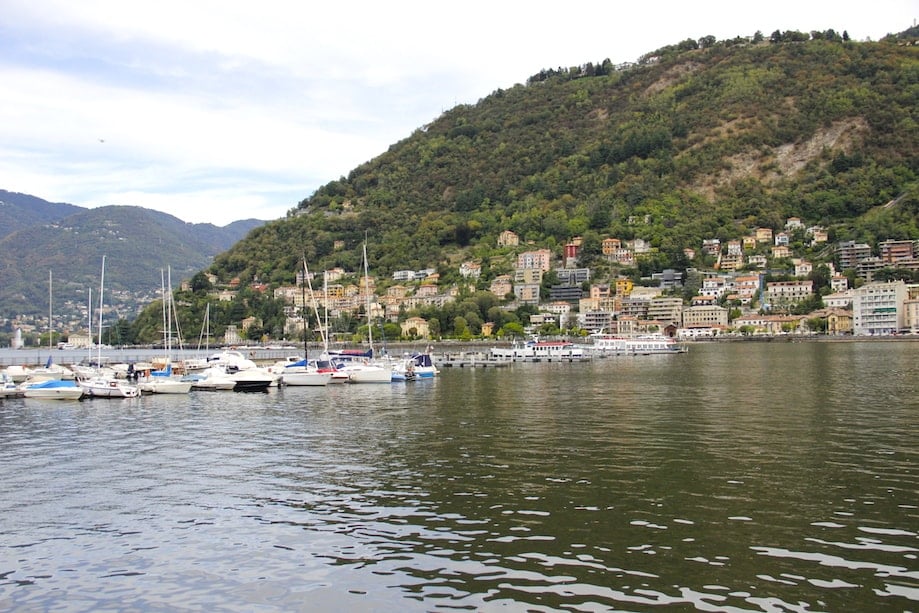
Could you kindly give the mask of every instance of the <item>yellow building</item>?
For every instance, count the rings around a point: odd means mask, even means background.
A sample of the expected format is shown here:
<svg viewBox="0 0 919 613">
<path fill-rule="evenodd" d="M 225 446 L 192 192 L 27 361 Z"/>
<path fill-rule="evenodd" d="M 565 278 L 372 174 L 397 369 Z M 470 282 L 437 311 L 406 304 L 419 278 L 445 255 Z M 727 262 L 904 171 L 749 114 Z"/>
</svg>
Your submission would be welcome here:
<svg viewBox="0 0 919 613">
<path fill-rule="evenodd" d="M 403 336 L 408 337 L 414 336 L 426 339 L 430 337 L 430 331 L 428 322 L 424 319 L 420 317 L 410 317 L 401 323 L 401 331 Z"/>
</svg>

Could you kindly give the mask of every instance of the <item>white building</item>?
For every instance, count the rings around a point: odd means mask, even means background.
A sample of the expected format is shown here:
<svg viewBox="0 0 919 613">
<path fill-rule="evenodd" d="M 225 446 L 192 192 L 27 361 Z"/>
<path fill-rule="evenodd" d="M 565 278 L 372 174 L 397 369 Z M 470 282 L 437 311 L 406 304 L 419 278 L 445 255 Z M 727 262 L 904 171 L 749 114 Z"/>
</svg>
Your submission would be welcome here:
<svg viewBox="0 0 919 613">
<path fill-rule="evenodd" d="M 855 290 L 853 302 L 853 334 L 857 336 L 865 336 L 888 335 L 896 333 L 904 328 L 904 303 L 907 299 L 907 288 L 905 283 L 900 281 L 881 283 L 869 283 Z"/>
<path fill-rule="evenodd" d="M 842 308 L 847 309 L 851 308 L 854 300 L 855 290 L 847 290 L 830 294 L 823 297 L 822 301 L 827 308 Z"/>
</svg>

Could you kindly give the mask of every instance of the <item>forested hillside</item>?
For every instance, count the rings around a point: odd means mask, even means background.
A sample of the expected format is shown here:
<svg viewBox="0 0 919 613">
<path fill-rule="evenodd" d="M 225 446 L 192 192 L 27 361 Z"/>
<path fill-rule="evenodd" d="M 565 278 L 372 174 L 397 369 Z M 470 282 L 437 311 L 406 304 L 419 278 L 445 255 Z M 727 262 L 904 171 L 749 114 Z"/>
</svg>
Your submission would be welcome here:
<svg viewBox="0 0 919 613">
<path fill-rule="evenodd" d="M 255 220 L 239 221 L 222 228 L 207 224 L 190 224 L 164 213 L 139 207 L 111 206 L 89 209 L 63 204 L 52 204 L 35 197 L 5 192 L 0 195 L 11 214 L 30 223 L 0 239 L 0 312 L 9 315 L 48 313 L 48 271 L 53 271 L 56 318 L 72 315 L 74 305 L 85 306 L 89 289 L 98 287 L 102 256 L 107 255 L 106 287 L 108 304 L 123 304 L 128 312 L 134 312 L 141 299 L 146 303 L 160 292 L 161 271 L 171 266 L 177 279 L 186 278 L 210 264 L 214 255 L 227 249 L 262 221 Z"/>
<path fill-rule="evenodd" d="M 4 190 L 0 190 L 0 238 L 29 227 L 58 221 L 86 209 L 66 203 L 52 203 L 34 196 Z"/>
<path fill-rule="evenodd" d="M 690 40 L 649 53 L 634 64 L 616 65 L 607 60 L 576 67 L 541 70 L 521 84 L 497 90 L 476 104 L 455 107 L 350 173 L 321 187 L 281 219 L 256 229 L 208 267 L 220 286 L 240 288 L 233 301 L 214 304 L 212 283 L 203 275 L 195 275 L 191 291 L 178 294 L 184 330 L 200 327 L 208 303 L 215 334 L 251 315 L 259 321 L 247 338 L 284 336 L 285 306 L 262 289 L 293 284 L 305 257 L 313 271 L 343 268 L 356 284 L 365 240 L 378 292 L 392 284 L 393 271 L 437 269 L 441 290 L 461 281 L 459 263 L 470 260 L 482 267 L 476 288 L 483 291 L 497 275 L 512 272 L 518 251 L 546 247 L 559 259 L 565 243 L 580 237 L 579 266 L 591 268 L 591 281 L 611 281 L 621 274 L 638 279 L 664 269 L 710 266 L 700 248 L 704 238 L 737 239 L 760 227 L 781 230 L 788 216 L 826 229 L 830 241 L 853 239 L 873 244 L 882 239 L 919 239 L 919 51 L 914 30 L 880 42 L 854 43 L 844 33 L 788 31 L 724 41 Z M 484 320 L 500 326 L 522 322 L 526 313 L 508 313 L 504 299 L 482 291 L 437 309 L 421 312 L 441 334 L 475 334 Z M 601 256 L 601 241 L 608 237 L 646 240 L 652 249 L 628 269 Z M 155 340 L 160 308 L 155 304 L 136 321 L 132 333 L 137 341 Z M 499 247 L 497 237 L 507 229 L 520 236 L 520 247 Z M 833 259 L 832 247 L 806 253 L 816 264 Z M 356 313 L 339 328 L 353 331 L 358 326 Z M 697 251 L 691 261 L 685 248 Z"/>
<path fill-rule="evenodd" d="M 340 266 L 351 271 L 359 267 L 361 242 L 368 237 L 372 269 L 378 274 L 456 263 L 459 258 L 474 257 L 488 264 L 500 251 L 495 244 L 499 232 L 509 229 L 535 245 L 556 248 L 576 235 L 583 237 L 582 255 L 588 263 L 597 256 L 603 236 L 644 237 L 659 251 L 649 266 L 686 266 L 683 247 L 698 247 L 704 237 L 737 238 L 756 226 L 779 228 L 788 215 L 829 228 L 832 240 L 919 237 L 916 178 L 919 164 L 919 49 L 909 37 L 857 44 L 831 31 L 810 35 L 794 32 L 731 41 L 691 40 L 650 53 L 634 65 L 614 66 L 608 61 L 540 72 L 521 84 L 494 92 L 476 104 L 457 106 L 349 174 L 320 188 L 285 219 L 266 225 L 217 258 L 211 269 L 221 277 L 289 283 L 304 252 L 316 269 Z M 898 206 L 865 214 L 899 197 Z"/>
</svg>

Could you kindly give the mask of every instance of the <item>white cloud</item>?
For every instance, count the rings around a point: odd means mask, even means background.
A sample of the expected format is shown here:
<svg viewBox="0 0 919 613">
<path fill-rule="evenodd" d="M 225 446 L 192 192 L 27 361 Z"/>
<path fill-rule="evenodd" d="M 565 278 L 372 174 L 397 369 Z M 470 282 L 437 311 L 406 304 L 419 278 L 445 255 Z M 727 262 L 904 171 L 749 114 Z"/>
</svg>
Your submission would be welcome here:
<svg viewBox="0 0 919 613">
<path fill-rule="evenodd" d="M 115 0 L 6 0 L 0 32 L 0 77 L 5 87 L 0 102 L 0 187 L 79 205 L 131 204 L 164 210 L 184 220 L 226 223 L 245 216 L 279 217 L 316 188 L 368 160 L 457 103 L 473 103 L 497 89 L 510 87 L 542 69 L 604 60 L 630 61 L 661 46 L 710 34 L 720 38 L 779 30 L 846 29 L 854 39 L 875 38 L 910 27 L 916 15 L 913 1 L 794 3 L 784 0 L 738 10 L 734 1 L 665 2 L 643 5 L 575 0 L 568 2 L 470 2 L 448 5 L 417 1 L 378 2 L 345 0 L 334 3 L 206 1 L 123 2 Z"/>
</svg>

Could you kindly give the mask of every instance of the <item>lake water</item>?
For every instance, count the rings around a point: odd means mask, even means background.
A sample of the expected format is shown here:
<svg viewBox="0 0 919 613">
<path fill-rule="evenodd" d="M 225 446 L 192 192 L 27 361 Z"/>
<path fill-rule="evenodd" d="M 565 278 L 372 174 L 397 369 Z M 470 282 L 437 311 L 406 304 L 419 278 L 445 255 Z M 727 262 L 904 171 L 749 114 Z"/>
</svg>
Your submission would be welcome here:
<svg viewBox="0 0 919 613">
<path fill-rule="evenodd" d="M 404 384 L 285 388 L 265 394 L 211 393 L 58 403 L 19 399 L 0 402 L 0 609 L 22 611 L 456 611 L 649 611 L 919 611 L 919 342 L 695 344 L 687 355 L 602 359 L 587 363 L 518 364 L 496 369 L 445 369 L 437 379 Z"/>
</svg>

